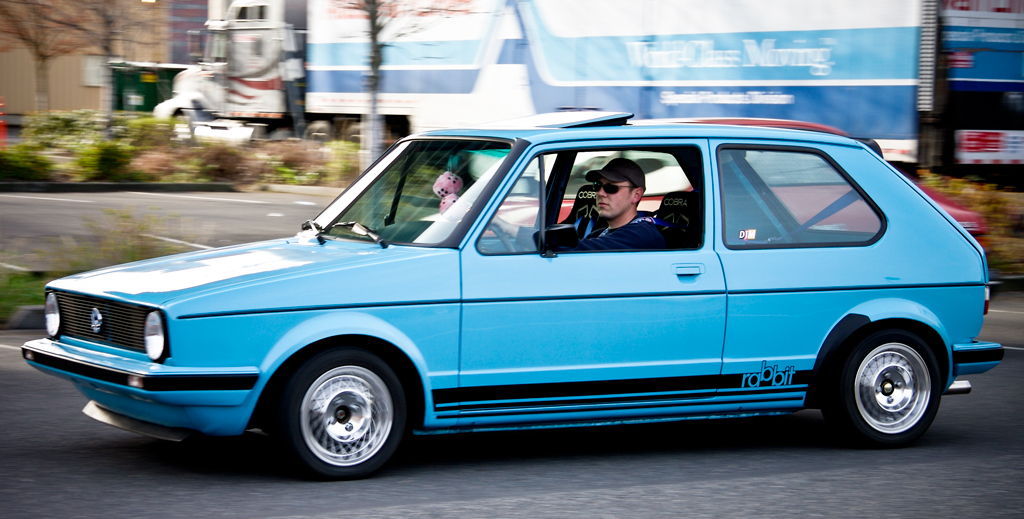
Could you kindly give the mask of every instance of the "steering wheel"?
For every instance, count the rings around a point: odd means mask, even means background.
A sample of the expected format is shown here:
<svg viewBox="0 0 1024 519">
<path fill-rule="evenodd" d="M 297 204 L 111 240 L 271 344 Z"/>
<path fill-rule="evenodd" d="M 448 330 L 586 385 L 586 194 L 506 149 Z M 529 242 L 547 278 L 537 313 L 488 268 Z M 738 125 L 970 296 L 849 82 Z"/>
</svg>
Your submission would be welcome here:
<svg viewBox="0 0 1024 519">
<path fill-rule="evenodd" d="M 492 231 L 497 237 L 501 243 L 505 248 L 507 252 L 515 252 L 516 250 L 511 236 L 499 227 L 496 223 L 492 222 L 487 227 L 487 229 Z"/>
</svg>

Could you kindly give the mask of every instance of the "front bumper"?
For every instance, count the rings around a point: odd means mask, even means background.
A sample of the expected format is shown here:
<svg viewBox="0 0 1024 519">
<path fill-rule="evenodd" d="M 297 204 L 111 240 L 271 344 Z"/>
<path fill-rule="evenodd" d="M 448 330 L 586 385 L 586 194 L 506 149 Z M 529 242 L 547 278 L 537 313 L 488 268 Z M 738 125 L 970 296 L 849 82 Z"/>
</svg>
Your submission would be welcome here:
<svg viewBox="0 0 1024 519">
<path fill-rule="evenodd" d="M 71 381 L 88 398 L 95 401 L 103 408 L 134 419 L 166 427 L 190 429 L 213 435 L 231 435 L 243 432 L 254 407 L 260 373 L 256 367 L 222 368 L 184 368 L 137 360 L 79 347 L 47 339 L 26 342 L 22 348 L 22 355 L 30 365 L 46 373 Z"/>
</svg>

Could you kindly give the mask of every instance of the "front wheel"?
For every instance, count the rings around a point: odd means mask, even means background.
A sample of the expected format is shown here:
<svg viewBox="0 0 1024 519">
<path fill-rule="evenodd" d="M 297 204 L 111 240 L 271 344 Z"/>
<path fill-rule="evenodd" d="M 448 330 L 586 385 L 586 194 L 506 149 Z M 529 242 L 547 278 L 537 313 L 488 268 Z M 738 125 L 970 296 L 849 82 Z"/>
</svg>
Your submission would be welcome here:
<svg viewBox="0 0 1024 519">
<path fill-rule="evenodd" d="M 823 409 L 826 419 L 856 440 L 875 446 L 896 447 L 908 444 L 916 439 L 926 431 L 936 416 L 941 397 L 942 383 L 935 356 L 929 347 L 916 335 L 902 330 L 885 330 L 873 334 L 861 341 L 848 358 L 842 370 L 830 405 Z"/>
<path fill-rule="evenodd" d="M 310 359 L 291 376 L 278 406 L 276 431 L 285 445 L 305 467 L 322 477 L 333 479 L 350 479 L 366 476 L 381 467 L 396 450 L 403 434 L 406 421 L 406 402 L 400 382 L 392 370 L 378 357 L 364 350 L 353 348 L 339 348 L 324 352 Z"/>
</svg>

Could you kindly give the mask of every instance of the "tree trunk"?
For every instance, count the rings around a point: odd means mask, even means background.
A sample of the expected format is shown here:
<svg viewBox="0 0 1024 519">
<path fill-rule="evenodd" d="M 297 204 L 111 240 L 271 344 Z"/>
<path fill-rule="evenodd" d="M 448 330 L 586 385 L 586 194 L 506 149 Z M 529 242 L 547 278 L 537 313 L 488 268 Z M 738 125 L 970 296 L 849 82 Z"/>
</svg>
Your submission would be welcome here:
<svg viewBox="0 0 1024 519">
<path fill-rule="evenodd" d="M 105 125 L 104 136 L 109 140 L 112 135 L 112 117 L 114 98 L 113 92 L 112 71 L 109 63 L 112 58 L 111 53 L 107 52 L 104 58 L 104 62 L 101 66 L 102 72 L 101 101 L 101 109 L 104 115 Z"/>
<path fill-rule="evenodd" d="M 378 95 L 380 84 L 380 69 L 383 59 L 382 54 L 383 46 L 379 40 L 382 26 L 379 21 L 380 14 L 379 10 L 380 4 L 375 0 L 367 0 L 366 3 L 370 26 L 370 75 L 368 79 L 368 87 L 370 98 L 370 105 L 368 137 L 370 142 L 370 154 L 369 161 L 373 163 L 382 153 L 382 135 L 383 125 L 378 109 Z"/>
<path fill-rule="evenodd" d="M 49 110 L 49 77 L 48 73 L 49 69 L 49 59 L 36 55 L 35 58 L 36 78 L 35 104 L 36 110 L 41 112 Z"/>
</svg>

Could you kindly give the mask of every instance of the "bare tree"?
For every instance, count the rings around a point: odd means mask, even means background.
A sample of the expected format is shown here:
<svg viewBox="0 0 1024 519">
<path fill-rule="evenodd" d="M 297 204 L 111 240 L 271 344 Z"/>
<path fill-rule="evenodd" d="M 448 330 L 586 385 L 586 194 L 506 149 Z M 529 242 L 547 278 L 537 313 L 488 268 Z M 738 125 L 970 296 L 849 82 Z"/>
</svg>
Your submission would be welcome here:
<svg viewBox="0 0 1024 519">
<path fill-rule="evenodd" d="M 369 134 L 371 161 L 383 154 L 383 121 L 379 113 L 378 98 L 381 82 L 381 68 L 384 63 L 384 49 L 389 46 L 389 42 L 422 30 L 433 20 L 449 15 L 467 13 L 472 0 L 336 0 L 342 8 L 357 10 L 364 13 L 369 23 L 368 32 L 370 43 L 369 57 L 370 73 L 365 84 L 370 96 L 369 130 L 364 125 L 364 132 Z"/>
<path fill-rule="evenodd" d="M 160 11 L 163 7 L 155 1 L 125 0 L 64 0 L 58 1 L 32 0 L 49 5 L 49 10 L 43 16 L 48 23 L 67 31 L 98 48 L 104 58 L 101 94 L 101 107 L 107 115 L 108 125 L 113 104 L 112 89 L 112 76 L 109 62 L 118 55 L 128 59 L 132 58 L 137 46 L 159 45 L 163 39 L 160 29 L 167 23 Z"/>
<path fill-rule="evenodd" d="M 0 51 L 5 47 L 24 47 L 30 51 L 35 65 L 35 109 L 41 111 L 49 110 L 49 68 L 52 60 L 75 51 L 86 45 L 80 34 L 63 30 L 63 26 L 51 19 L 53 8 L 61 0 L 1 0 L 0 5 Z"/>
</svg>

